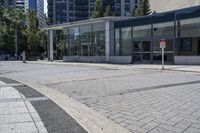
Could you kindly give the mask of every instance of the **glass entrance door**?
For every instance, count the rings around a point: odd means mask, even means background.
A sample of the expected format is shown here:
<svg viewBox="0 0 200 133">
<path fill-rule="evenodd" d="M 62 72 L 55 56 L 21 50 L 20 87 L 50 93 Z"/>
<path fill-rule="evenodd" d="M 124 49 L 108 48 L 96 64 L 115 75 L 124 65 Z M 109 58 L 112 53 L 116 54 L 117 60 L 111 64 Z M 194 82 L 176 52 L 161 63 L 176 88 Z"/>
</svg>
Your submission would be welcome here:
<svg viewBox="0 0 200 133">
<path fill-rule="evenodd" d="M 145 63 L 150 63 L 151 61 L 151 42 L 149 41 L 143 41 L 142 44 L 142 62 Z"/>
<path fill-rule="evenodd" d="M 133 46 L 133 52 L 132 56 L 133 60 L 133 63 L 150 63 L 151 61 L 151 41 L 134 41 Z"/>
<path fill-rule="evenodd" d="M 89 45 L 87 44 L 82 44 L 81 47 L 81 55 L 84 56 L 89 56 L 90 50 L 89 49 Z"/>
<path fill-rule="evenodd" d="M 133 56 L 132 54 L 133 58 L 133 62 L 136 63 L 140 63 L 142 59 L 140 58 L 142 57 L 141 54 L 141 42 L 139 41 L 135 41 L 133 45 Z"/>
</svg>

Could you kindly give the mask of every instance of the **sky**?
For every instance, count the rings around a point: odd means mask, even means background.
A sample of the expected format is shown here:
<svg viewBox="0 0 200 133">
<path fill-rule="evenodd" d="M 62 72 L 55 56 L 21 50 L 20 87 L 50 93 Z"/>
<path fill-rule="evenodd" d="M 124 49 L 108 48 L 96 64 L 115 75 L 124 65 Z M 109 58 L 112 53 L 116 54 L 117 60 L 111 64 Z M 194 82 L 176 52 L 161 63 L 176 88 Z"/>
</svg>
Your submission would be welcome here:
<svg viewBox="0 0 200 133">
<path fill-rule="evenodd" d="M 44 0 L 44 13 L 47 14 L 47 0 Z"/>
</svg>

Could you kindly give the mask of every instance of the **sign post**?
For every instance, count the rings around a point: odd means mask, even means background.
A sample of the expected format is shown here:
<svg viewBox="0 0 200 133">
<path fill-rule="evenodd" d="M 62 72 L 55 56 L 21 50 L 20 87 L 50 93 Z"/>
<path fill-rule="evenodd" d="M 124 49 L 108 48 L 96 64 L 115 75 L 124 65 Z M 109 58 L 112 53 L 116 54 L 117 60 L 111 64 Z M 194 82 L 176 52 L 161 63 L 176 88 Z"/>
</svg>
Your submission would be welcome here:
<svg viewBox="0 0 200 133">
<path fill-rule="evenodd" d="M 166 40 L 164 39 L 160 39 L 160 47 L 162 50 L 162 70 L 164 70 L 164 53 L 165 51 L 164 50 L 166 46 Z"/>
</svg>

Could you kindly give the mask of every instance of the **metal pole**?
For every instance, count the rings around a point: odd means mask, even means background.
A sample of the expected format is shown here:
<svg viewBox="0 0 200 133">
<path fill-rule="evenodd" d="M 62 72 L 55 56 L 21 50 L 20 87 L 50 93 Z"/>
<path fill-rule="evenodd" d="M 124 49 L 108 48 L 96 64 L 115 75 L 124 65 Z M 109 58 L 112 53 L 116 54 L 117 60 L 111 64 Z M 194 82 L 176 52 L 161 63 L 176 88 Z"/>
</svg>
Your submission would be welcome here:
<svg viewBox="0 0 200 133">
<path fill-rule="evenodd" d="M 164 48 L 162 48 L 162 70 L 164 70 Z"/>
<path fill-rule="evenodd" d="M 58 43 L 58 38 L 57 34 L 55 38 L 56 44 L 56 60 L 58 56 L 58 47 L 57 49 Z"/>
<path fill-rule="evenodd" d="M 18 41 L 17 36 L 17 29 L 15 32 L 15 51 L 16 59 L 17 61 L 17 56 L 18 48 L 17 39 Z"/>
</svg>

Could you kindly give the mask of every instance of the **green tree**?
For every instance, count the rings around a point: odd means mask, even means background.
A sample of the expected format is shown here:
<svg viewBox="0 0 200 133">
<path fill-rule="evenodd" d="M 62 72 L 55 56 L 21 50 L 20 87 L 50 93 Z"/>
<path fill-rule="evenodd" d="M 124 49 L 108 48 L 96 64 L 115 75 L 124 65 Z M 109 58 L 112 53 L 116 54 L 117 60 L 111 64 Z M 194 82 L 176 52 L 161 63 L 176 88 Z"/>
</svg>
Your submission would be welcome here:
<svg viewBox="0 0 200 133">
<path fill-rule="evenodd" d="M 144 0 L 143 5 L 143 15 L 148 15 L 152 13 L 150 7 L 151 7 L 149 1 L 150 0 Z"/>
<path fill-rule="evenodd" d="M 104 6 L 101 0 L 96 0 L 94 10 L 92 14 L 92 18 L 97 18 L 104 17 Z"/>
<path fill-rule="evenodd" d="M 134 8 L 132 15 L 133 16 L 143 16 L 143 13 L 141 8 L 139 7 L 135 9 Z"/>
<path fill-rule="evenodd" d="M 138 8 L 134 9 L 132 15 L 135 16 L 142 16 L 151 14 L 153 12 L 151 12 L 149 0 L 141 0 Z"/>
<path fill-rule="evenodd" d="M 110 5 L 106 6 L 106 7 L 105 11 L 104 16 L 113 16 L 113 11 L 112 13 L 111 6 Z"/>
<path fill-rule="evenodd" d="M 25 45 L 24 41 L 22 41 L 24 37 L 24 29 L 26 28 L 25 19 L 25 15 L 23 11 L 21 10 L 15 9 L 9 8 L 11 9 L 6 9 L 1 7 L 0 12 L 1 12 L 0 21 L 0 48 L 2 49 L 9 54 L 11 54 L 11 55 L 15 53 L 15 49 L 16 49 L 15 45 L 16 37 L 18 41 L 17 41 L 19 44 L 17 48 L 22 48 L 23 46 L 21 45 Z"/>
<path fill-rule="evenodd" d="M 1 21 L 3 8 L 3 0 L 0 0 L 0 23 Z"/>
<path fill-rule="evenodd" d="M 36 16 L 34 11 L 30 10 L 28 14 L 28 19 L 26 33 L 27 41 L 28 43 L 27 47 L 28 55 L 31 56 L 37 56 L 41 55 L 42 52 L 44 52 L 45 46 L 45 42 L 46 36 L 45 38 L 45 33 L 39 30 L 38 27 L 38 21 L 37 16 Z"/>
<path fill-rule="evenodd" d="M 27 50 L 29 55 L 40 55 L 46 48 L 46 34 L 39 29 L 38 28 L 38 21 L 34 11 L 31 11 L 26 15 L 24 11 L 20 9 L 9 8 L 5 8 L 2 3 L 4 3 L 0 0 L 0 50 L 4 50 L 7 54 L 14 55 L 16 48 L 19 55 L 23 50 Z M 17 46 L 16 44 L 17 41 Z"/>
</svg>

